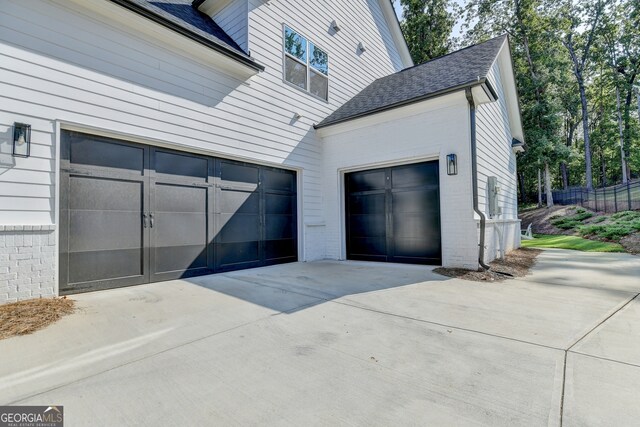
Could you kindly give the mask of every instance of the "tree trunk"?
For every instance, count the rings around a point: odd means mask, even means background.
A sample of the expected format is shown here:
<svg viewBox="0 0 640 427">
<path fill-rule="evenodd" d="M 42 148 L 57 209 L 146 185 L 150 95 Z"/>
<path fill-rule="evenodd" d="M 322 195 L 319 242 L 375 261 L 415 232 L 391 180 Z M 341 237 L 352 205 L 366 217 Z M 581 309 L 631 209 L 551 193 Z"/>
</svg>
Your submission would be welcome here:
<svg viewBox="0 0 640 427">
<path fill-rule="evenodd" d="M 552 191 L 551 186 L 551 180 L 548 162 L 545 162 L 545 172 L 544 174 L 545 188 L 547 207 L 549 208 L 554 206 Z"/>
<path fill-rule="evenodd" d="M 523 172 L 518 172 L 518 182 L 520 190 L 520 202 L 523 203 L 526 201 L 524 174 Z"/>
<path fill-rule="evenodd" d="M 561 165 L 561 175 L 563 187 L 563 189 L 567 190 L 569 185 L 568 180 L 568 173 L 567 166 L 566 162 L 562 162 Z"/>
<path fill-rule="evenodd" d="M 603 150 L 601 150 L 600 155 L 601 165 L 602 177 L 602 181 L 601 183 L 603 188 L 607 186 L 606 166 L 606 162 L 604 156 Z"/>
<path fill-rule="evenodd" d="M 579 87 L 582 110 L 582 117 L 585 151 L 585 161 L 586 183 L 587 190 L 593 190 L 592 165 L 591 150 L 589 134 L 588 117 L 588 108 L 585 87 L 581 77 L 579 80 Z"/>
<path fill-rule="evenodd" d="M 541 175 L 541 171 L 542 170 L 538 169 L 538 179 L 537 183 L 538 191 L 538 207 L 542 207 L 542 192 Z"/>
<path fill-rule="evenodd" d="M 638 110 L 638 114 L 640 120 L 640 87 L 637 91 L 637 98 Z"/>
<path fill-rule="evenodd" d="M 620 88 L 616 87 L 616 97 L 617 105 L 618 121 L 619 129 L 620 145 L 621 159 L 622 177 L 622 181 L 625 185 L 628 181 L 627 176 L 627 169 L 625 155 L 625 142 L 623 126 L 621 110 L 620 99 L 620 94 L 619 89 Z"/>
</svg>

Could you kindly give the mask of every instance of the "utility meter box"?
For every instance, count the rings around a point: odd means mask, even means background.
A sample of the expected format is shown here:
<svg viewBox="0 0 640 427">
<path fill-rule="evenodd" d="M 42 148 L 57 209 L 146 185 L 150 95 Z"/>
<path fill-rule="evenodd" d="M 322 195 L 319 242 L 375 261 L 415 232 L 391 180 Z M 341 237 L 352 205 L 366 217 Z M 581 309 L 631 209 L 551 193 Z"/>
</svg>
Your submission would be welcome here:
<svg viewBox="0 0 640 427">
<path fill-rule="evenodd" d="M 488 193 L 488 203 L 489 217 L 494 218 L 501 214 L 501 209 L 498 203 L 498 197 L 500 190 L 497 177 L 491 175 L 488 179 L 488 183 L 487 187 Z"/>
</svg>

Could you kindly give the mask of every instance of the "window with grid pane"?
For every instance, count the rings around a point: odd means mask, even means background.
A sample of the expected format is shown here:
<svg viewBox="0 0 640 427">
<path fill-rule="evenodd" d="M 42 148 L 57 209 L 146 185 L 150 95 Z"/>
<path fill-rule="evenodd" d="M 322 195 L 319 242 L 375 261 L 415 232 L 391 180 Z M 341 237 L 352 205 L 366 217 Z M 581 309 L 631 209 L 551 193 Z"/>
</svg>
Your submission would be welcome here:
<svg viewBox="0 0 640 427">
<path fill-rule="evenodd" d="M 291 28 L 285 26 L 284 31 L 284 77 L 286 81 L 324 100 L 328 100 L 328 54 L 304 37 Z"/>
</svg>

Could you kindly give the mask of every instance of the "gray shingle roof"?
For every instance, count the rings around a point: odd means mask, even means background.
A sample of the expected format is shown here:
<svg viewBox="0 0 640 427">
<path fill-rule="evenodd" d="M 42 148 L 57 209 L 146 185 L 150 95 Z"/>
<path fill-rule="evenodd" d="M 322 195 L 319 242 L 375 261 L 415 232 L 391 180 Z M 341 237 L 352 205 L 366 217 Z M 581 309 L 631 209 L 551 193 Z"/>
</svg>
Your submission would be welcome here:
<svg viewBox="0 0 640 427">
<path fill-rule="evenodd" d="M 192 0 L 110 0 L 127 8 L 132 11 L 150 18 L 197 41 L 228 55 L 257 69 L 263 69 L 263 67 L 256 63 L 252 59 L 215 21 L 192 5 Z"/>
<path fill-rule="evenodd" d="M 315 128 L 320 128 L 425 99 L 475 84 L 481 83 L 485 79 L 507 36 L 503 35 L 479 44 L 471 46 L 376 80 L 318 124 Z"/>
</svg>

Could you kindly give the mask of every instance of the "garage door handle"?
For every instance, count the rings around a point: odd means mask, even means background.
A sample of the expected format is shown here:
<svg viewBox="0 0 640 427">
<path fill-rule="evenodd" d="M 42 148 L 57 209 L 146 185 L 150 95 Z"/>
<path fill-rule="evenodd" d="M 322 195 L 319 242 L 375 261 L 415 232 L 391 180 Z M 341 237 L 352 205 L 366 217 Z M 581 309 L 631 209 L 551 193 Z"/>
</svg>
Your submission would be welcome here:
<svg viewBox="0 0 640 427">
<path fill-rule="evenodd" d="M 145 213 L 142 214 L 143 218 L 143 224 L 144 228 L 147 228 L 147 214 Z"/>
<path fill-rule="evenodd" d="M 150 220 L 150 227 L 153 228 L 154 224 L 154 214 L 152 213 L 149 214 Z"/>
</svg>

